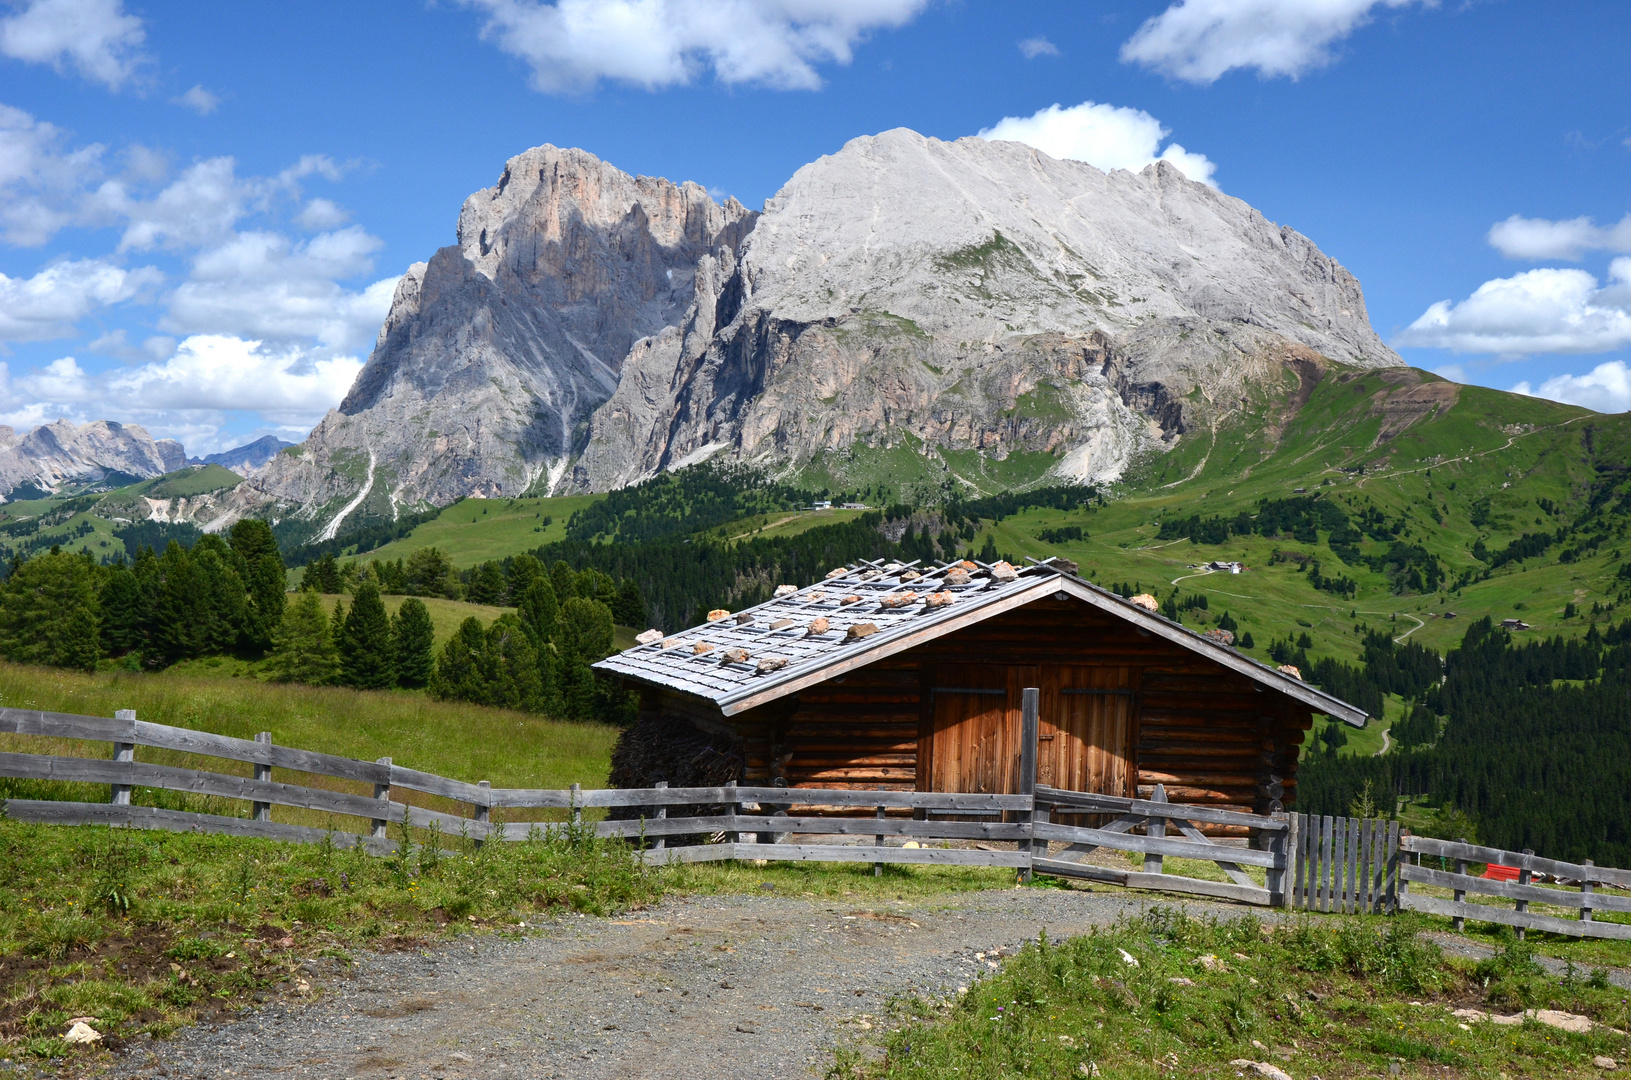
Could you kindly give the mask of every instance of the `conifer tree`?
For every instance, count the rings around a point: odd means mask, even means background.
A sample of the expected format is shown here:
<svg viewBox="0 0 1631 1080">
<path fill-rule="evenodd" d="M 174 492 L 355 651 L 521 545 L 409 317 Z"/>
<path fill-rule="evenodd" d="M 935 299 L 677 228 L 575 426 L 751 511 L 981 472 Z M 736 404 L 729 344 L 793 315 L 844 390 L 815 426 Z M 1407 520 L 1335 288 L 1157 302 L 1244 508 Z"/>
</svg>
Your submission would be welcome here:
<svg viewBox="0 0 1631 1080">
<path fill-rule="evenodd" d="M 350 613 L 345 618 L 339 641 L 340 683 L 362 689 L 385 689 L 395 686 L 396 679 L 390 622 L 380 597 L 379 588 L 370 581 L 358 586 Z"/>
<path fill-rule="evenodd" d="M 518 603 L 520 598 L 531 584 L 545 573 L 543 566 L 536 558 L 528 554 L 521 554 L 510 559 L 506 568 L 507 592 L 512 601 Z"/>
<path fill-rule="evenodd" d="M 405 591 L 411 595 L 420 596 L 438 596 L 450 599 L 459 599 L 462 590 L 450 557 L 435 547 L 417 549 L 408 556 L 404 571 Z"/>
<path fill-rule="evenodd" d="M 479 620 L 474 617 L 466 619 L 438 655 L 435 670 L 428 687 L 432 697 L 448 700 L 481 701 L 484 693 L 480 663 L 481 654 L 485 651 L 485 634 Z"/>
<path fill-rule="evenodd" d="M 555 640 L 559 652 L 558 691 L 563 711 L 571 719 L 586 720 L 601 718 L 605 695 L 589 665 L 607 655 L 612 648 L 613 622 L 609 608 L 597 600 L 574 596 L 563 603 L 558 617 Z"/>
<path fill-rule="evenodd" d="M 496 563 L 490 561 L 481 565 L 473 574 L 465 596 L 470 602 L 489 605 L 498 605 L 504 602 L 506 584 L 504 576 Z"/>
<path fill-rule="evenodd" d="M 229 535 L 230 548 L 242 562 L 240 571 L 247 594 L 242 637 L 244 646 L 255 651 L 263 651 L 271 647 L 273 637 L 281 623 L 286 600 L 286 569 L 270 526 L 260 519 L 246 518 L 234 524 Z"/>
<path fill-rule="evenodd" d="M 481 703 L 499 707 L 535 712 L 541 705 L 543 690 L 536 653 L 516 615 L 506 614 L 499 617 L 486 631 L 479 665 L 482 677 Z"/>
<path fill-rule="evenodd" d="M 641 628 L 646 620 L 646 606 L 637 582 L 632 578 L 625 578 L 618 587 L 615 599 L 611 605 L 614 621 L 621 625 Z"/>
<path fill-rule="evenodd" d="M 119 656 L 141 651 L 145 641 L 144 631 L 147 612 L 141 585 L 131 568 L 120 562 L 109 568 L 100 590 L 99 603 L 101 614 L 101 638 L 104 647 L 110 655 Z"/>
<path fill-rule="evenodd" d="M 536 648 L 540 648 L 554 638 L 559 607 L 558 599 L 550 579 L 541 575 L 533 581 L 519 597 L 517 614 Z"/>
<path fill-rule="evenodd" d="M 427 608 L 421 599 L 405 598 L 392 621 L 392 634 L 398 684 L 404 687 L 414 688 L 426 686 L 434 673 L 434 627 Z"/>
<path fill-rule="evenodd" d="M 267 664 L 270 679 L 277 682 L 298 682 L 321 686 L 334 681 L 339 669 L 339 659 L 328 617 L 323 608 L 320 596 L 315 589 L 305 589 L 294 604 L 286 607 L 279 628 L 274 637 L 274 647 Z"/>
<path fill-rule="evenodd" d="M 235 649 L 243 633 L 248 602 L 244 581 L 236 565 L 238 561 L 224 540 L 214 534 L 206 534 L 197 541 L 188 556 L 191 563 L 192 585 L 190 617 L 193 621 L 196 642 L 194 655 L 216 655 Z"/>
<path fill-rule="evenodd" d="M 339 594 L 343 589 L 339 568 L 332 554 L 326 553 L 306 567 L 302 580 L 303 586 L 310 587 L 323 594 Z"/>
<path fill-rule="evenodd" d="M 18 663 L 33 663 L 93 670 L 99 656 L 97 567 L 87 555 L 53 552 L 17 564 L 0 591 L 0 656 Z"/>
<path fill-rule="evenodd" d="M 550 580 L 558 602 L 562 602 L 571 597 L 577 595 L 576 584 L 577 576 L 564 560 L 557 560 L 551 567 L 549 573 Z"/>
</svg>

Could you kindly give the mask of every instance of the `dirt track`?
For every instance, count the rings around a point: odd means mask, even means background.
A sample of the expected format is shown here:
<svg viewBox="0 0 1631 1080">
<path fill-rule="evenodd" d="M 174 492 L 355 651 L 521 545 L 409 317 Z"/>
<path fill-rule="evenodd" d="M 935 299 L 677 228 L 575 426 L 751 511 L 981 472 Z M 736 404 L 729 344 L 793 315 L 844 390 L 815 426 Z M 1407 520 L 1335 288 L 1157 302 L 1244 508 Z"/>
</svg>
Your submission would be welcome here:
<svg viewBox="0 0 1631 1080">
<path fill-rule="evenodd" d="M 1123 893 L 1035 888 L 965 894 L 917 904 L 795 899 L 770 896 L 671 899 L 651 911 L 614 919 L 558 919 L 527 939 L 468 941 L 413 955 L 363 954 L 352 972 L 311 977 L 320 999 L 311 1004 L 274 1005 L 227 1026 L 200 1028 L 121 1055 L 114 1075 L 186 1077 L 544 1077 L 728 1080 L 820 1074 L 835 1043 L 874 1032 L 887 998 L 912 991 L 950 992 L 1044 929 L 1053 937 L 1080 933 L 1147 904 Z"/>
</svg>

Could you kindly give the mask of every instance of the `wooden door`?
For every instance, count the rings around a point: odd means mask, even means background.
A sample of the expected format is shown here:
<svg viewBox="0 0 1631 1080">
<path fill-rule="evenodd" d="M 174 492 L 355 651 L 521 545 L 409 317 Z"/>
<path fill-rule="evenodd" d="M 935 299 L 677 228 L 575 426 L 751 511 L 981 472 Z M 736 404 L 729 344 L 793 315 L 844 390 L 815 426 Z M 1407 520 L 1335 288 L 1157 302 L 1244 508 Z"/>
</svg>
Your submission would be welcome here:
<svg viewBox="0 0 1631 1080">
<path fill-rule="evenodd" d="M 939 666 L 932 689 L 931 719 L 928 743 L 928 790 L 994 794 L 1006 794 L 1018 791 L 1021 717 L 1021 692 L 1025 686 L 1037 686 L 1038 669 L 993 665 L 961 664 Z"/>
<path fill-rule="evenodd" d="M 1039 721 L 1038 782 L 1056 788 L 1130 797 L 1135 793 L 1132 754 L 1133 679 L 1127 667 L 1053 667 L 1043 671 Z"/>
</svg>

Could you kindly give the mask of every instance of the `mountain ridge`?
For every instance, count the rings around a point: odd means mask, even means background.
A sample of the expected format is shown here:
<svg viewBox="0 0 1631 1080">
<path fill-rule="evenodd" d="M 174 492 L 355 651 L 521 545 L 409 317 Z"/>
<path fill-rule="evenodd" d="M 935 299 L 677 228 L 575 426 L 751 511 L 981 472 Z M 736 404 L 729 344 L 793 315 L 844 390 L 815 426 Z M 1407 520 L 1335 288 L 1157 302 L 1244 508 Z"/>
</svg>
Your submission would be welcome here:
<svg viewBox="0 0 1631 1080">
<path fill-rule="evenodd" d="M 277 455 L 233 496 L 239 511 L 297 523 L 315 537 L 463 497 L 603 491 L 718 455 L 780 475 L 842 484 L 866 456 L 891 456 L 919 483 L 959 483 L 973 490 L 1053 480 L 1102 481 L 1217 425 L 1297 363 L 1324 362 L 1364 368 L 1403 365 L 1370 327 L 1359 282 L 1306 237 L 1161 162 L 1135 173 L 1054 159 L 1026 145 L 969 138 L 946 142 L 901 129 L 859 138 L 799 170 L 759 213 L 712 199 L 699 185 L 629 175 L 587 152 L 544 145 L 510 158 L 497 182 L 464 201 L 455 242 L 403 276 L 370 358 L 345 398 L 295 451 Z"/>
</svg>

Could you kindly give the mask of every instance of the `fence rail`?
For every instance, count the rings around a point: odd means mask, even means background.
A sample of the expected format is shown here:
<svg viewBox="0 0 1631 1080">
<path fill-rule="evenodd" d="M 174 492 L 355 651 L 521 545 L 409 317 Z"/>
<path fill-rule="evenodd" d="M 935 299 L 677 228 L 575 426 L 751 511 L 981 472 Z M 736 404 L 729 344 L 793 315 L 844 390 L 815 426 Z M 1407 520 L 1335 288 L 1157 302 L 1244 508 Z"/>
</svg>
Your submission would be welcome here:
<svg viewBox="0 0 1631 1080">
<path fill-rule="evenodd" d="M 1260 815 L 1169 802 L 1161 785 L 1145 800 L 1034 785 L 1037 692 L 1027 689 L 1023 700 L 1022 791 L 1009 794 L 723 786 L 627 789 L 502 789 L 405 768 L 386 758 L 369 762 L 276 745 L 268 732 L 247 740 L 138 721 L 130 710 L 109 718 L 0 708 L 0 733 L 112 743 L 110 756 L 99 758 L 0 752 L 0 777 L 107 784 L 106 803 L 6 799 L 3 811 L 14 820 L 57 825 L 93 824 L 337 844 L 383 854 L 396 850 L 389 826 L 431 827 L 478 842 L 524 840 L 536 829 L 560 829 L 567 822 L 497 822 L 492 809 L 563 810 L 571 824 L 600 836 L 636 839 L 648 864 L 746 859 L 891 864 L 990 866 L 1254 904 L 1327 912 L 1388 913 L 1403 909 L 1451 917 L 1458 929 L 1469 919 L 1580 936 L 1631 939 L 1631 924 L 1597 921 L 1594 913 L 1631 913 L 1631 897 L 1598 893 L 1598 887 L 1631 890 L 1631 871 L 1402 834 L 1397 822 L 1287 814 Z M 196 813 L 130 804 L 138 786 L 249 803 L 248 816 Z M 253 777 L 136 761 L 138 746 L 252 764 Z M 366 821 L 365 832 L 340 831 L 270 820 L 273 805 Z M 272 780 L 274 768 L 373 785 L 372 796 Z M 1169 871 L 1166 858 L 1210 861 L 1229 879 L 1223 882 Z M 393 792 L 411 791 L 466 804 L 467 816 L 407 804 Z M 1090 864 L 1082 859 L 1100 848 L 1142 857 L 1142 869 Z M 1519 882 L 1484 880 L 1466 872 L 1476 862 L 1518 867 Z M 1250 846 L 1214 840 L 1201 826 L 1245 828 Z M 1568 919 L 1528 911 L 1531 902 L 1573 909 L 1579 917 Z M 1539 874 L 1575 884 L 1576 891 L 1543 888 L 1531 882 Z M 1513 901 L 1512 909 L 1465 901 L 1468 892 Z M 1452 890 L 1453 899 L 1409 892 L 1410 883 Z M 582 813 L 591 807 L 623 812 L 606 820 L 585 822 Z M 1454 863 L 1455 870 L 1418 865 L 1423 855 Z"/>
<path fill-rule="evenodd" d="M 1594 912 L 1631 913 L 1631 897 L 1597 894 L 1596 887 L 1631 888 L 1631 871 L 1596 866 L 1591 862 L 1573 863 L 1536 856 L 1532 851 L 1514 852 L 1465 843 L 1407 836 L 1400 840 L 1402 851 L 1454 861 L 1455 871 L 1405 863 L 1400 866 L 1399 907 L 1449 917 L 1458 930 L 1470 919 L 1515 927 L 1520 939 L 1528 928 L 1572 936 L 1631 940 L 1631 924 L 1596 922 Z M 1518 882 L 1482 878 L 1468 873 L 1471 863 L 1493 864 L 1517 868 Z M 1541 903 L 1578 910 L 1575 920 L 1530 912 L 1529 903 Z M 1573 881 L 1579 890 L 1574 893 L 1531 885 L 1535 874 L 1549 875 L 1559 882 Z M 1412 882 L 1453 890 L 1452 899 L 1409 893 L 1408 888 Z M 1465 899 L 1467 892 L 1515 901 L 1512 909 L 1470 902 Z"/>
</svg>

